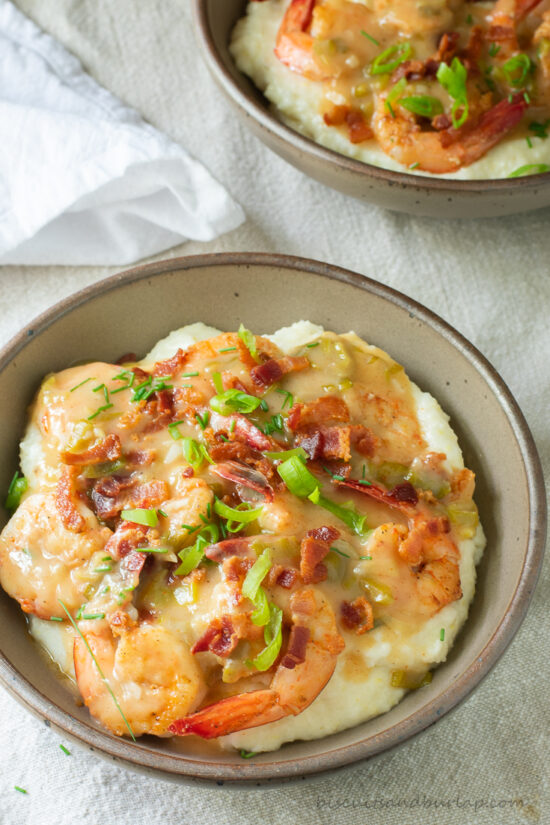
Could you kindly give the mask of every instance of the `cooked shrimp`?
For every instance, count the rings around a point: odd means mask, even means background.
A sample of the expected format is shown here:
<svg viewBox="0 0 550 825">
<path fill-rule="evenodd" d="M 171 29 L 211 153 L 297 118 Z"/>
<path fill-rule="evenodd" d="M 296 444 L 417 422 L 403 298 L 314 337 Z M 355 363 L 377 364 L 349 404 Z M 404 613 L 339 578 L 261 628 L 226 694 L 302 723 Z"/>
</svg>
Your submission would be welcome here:
<svg viewBox="0 0 550 825">
<path fill-rule="evenodd" d="M 519 123 L 527 107 L 523 95 L 518 95 L 511 101 L 504 99 L 482 115 L 474 126 L 466 126 L 459 130 L 447 129 L 440 132 L 434 131 L 422 131 L 414 116 L 405 112 L 396 105 L 393 117 L 386 105 L 385 96 L 379 97 L 373 123 L 375 135 L 382 149 L 396 161 L 408 167 L 415 166 L 424 171 L 436 174 L 445 174 L 453 172 L 478 160 L 482 157 Z"/>
<path fill-rule="evenodd" d="M 289 715 L 297 715 L 307 708 L 321 692 L 329 680 L 335 668 L 338 655 L 344 648 L 344 642 L 337 628 L 333 611 L 323 594 L 311 588 L 303 588 L 292 595 L 290 599 L 293 627 L 289 648 L 276 670 L 270 688 L 240 694 L 224 699 L 172 724 L 170 731 L 178 735 L 195 734 L 206 739 L 214 738 L 279 720 Z M 293 634 L 295 639 L 300 638 L 307 643 L 297 665 L 290 657 Z"/>
<path fill-rule="evenodd" d="M 106 621 L 80 622 L 80 629 L 130 726 L 134 735 L 153 734 L 160 736 L 168 733 L 171 724 L 183 714 L 191 712 L 203 698 L 205 687 L 200 669 L 187 646 L 171 633 L 156 625 L 142 624 L 123 631 L 117 639 Z M 74 661 L 77 684 L 84 700 L 92 715 L 113 733 L 120 736 L 128 733 L 127 726 L 82 638 L 76 635 L 74 643 Z"/>
<path fill-rule="evenodd" d="M 73 611 L 84 601 L 85 590 L 97 577 L 93 570 L 99 566 L 104 547 L 112 533 L 108 528 L 100 526 L 96 518 L 89 509 L 81 507 L 84 523 L 84 530 L 77 533 L 65 528 L 59 517 L 54 493 L 29 495 L 19 507 L 0 536 L 0 581 L 5 590 L 19 601 L 24 611 L 45 619 L 60 615 L 59 598 Z"/>
<path fill-rule="evenodd" d="M 510 54 L 519 50 L 517 35 L 517 26 L 534 8 L 540 4 L 541 0 L 498 0 L 489 15 L 490 27 L 486 36 L 490 41 L 497 42 L 500 46 L 499 59 L 507 58 Z"/>
<path fill-rule="evenodd" d="M 462 595 L 459 566 L 460 554 L 455 542 L 449 536 L 450 527 L 447 518 L 428 518 L 418 513 L 410 522 L 408 535 L 400 544 L 398 550 L 400 556 L 410 565 L 416 576 L 418 597 L 424 609 L 435 613 L 450 602 L 458 600 Z"/>
<path fill-rule="evenodd" d="M 321 81 L 326 79 L 327 75 L 318 62 L 313 51 L 313 39 L 309 30 L 317 0 L 291 0 L 281 23 L 276 40 L 275 54 L 279 60 L 293 71 L 312 80 Z"/>
<path fill-rule="evenodd" d="M 448 1 L 434 0 L 427 3 L 420 3 L 416 0 L 375 0 L 374 7 L 374 14 L 383 25 L 395 26 L 401 33 L 419 35 L 452 30 L 454 15 L 451 7 L 456 4 Z"/>
</svg>

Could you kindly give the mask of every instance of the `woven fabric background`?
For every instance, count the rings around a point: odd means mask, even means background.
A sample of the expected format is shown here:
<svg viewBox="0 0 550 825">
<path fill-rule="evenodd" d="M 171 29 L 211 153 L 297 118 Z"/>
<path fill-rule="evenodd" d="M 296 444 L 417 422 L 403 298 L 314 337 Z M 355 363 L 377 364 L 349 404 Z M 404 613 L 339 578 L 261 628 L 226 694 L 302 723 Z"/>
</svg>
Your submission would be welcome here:
<svg viewBox="0 0 550 825">
<path fill-rule="evenodd" d="M 471 340 L 498 369 L 520 403 L 536 438 L 548 476 L 550 472 L 548 413 L 550 406 L 550 210 L 497 220 L 444 222 L 395 214 L 360 204 L 307 179 L 270 152 L 238 124 L 201 62 L 193 38 L 188 0 L 54 0 L 16 0 L 18 7 L 74 53 L 95 78 L 203 161 L 245 208 L 249 219 L 241 228 L 211 244 L 190 243 L 170 251 L 165 257 L 209 251 L 252 250 L 309 256 L 354 269 L 405 292 L 437 312 Z M 550 821 L 548 750 L 550 746 L 548 688 L 550 674 L 549 579 L 547 563 L 525 623 L 499 664 L 467 701 L 429 730 L 391 751 L 336 774 L 276 789 L 234 790 L 223 787 L 190 787 L 132 773 L 105 761 L 81 747 L 70 745 L 71 757 L 59 750 L 60 738 L 0 690 L 0 825 L 128 825 L 136 823 L 171 825 L 269 822 L 284 825 L 417 825 L 509 825 Z M 25 323 L 56 301 L 115 270 L 91 268 L 0 268 L 1 345 Z M 27 789 L 27 796 L 15 792 L 14 784 Z"/>
</svg>

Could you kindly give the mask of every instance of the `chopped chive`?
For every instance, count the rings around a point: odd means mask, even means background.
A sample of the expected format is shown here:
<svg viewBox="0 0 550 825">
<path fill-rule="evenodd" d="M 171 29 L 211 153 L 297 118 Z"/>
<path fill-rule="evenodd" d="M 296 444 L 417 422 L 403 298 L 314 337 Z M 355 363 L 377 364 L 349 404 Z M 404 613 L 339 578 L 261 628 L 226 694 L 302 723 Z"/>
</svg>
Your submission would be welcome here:
<svg viewBox="0 0 550 825">
<path fill-rule="evenodd" d="M 160 509 L 157 510 L 157 511 L 159 515 L 166 518 L 167 516 L 168 518 L 168 514 L 166 514 L 166 512 Z"/>
<path fill-rule="evenodd" d="M 168 431 L 173 440 L 178 440 L 183 437 L 180 432 L 177 428 L 180 424 L 184 423 L 182 419 L 177 421 L 173 422 L 168 425 Z"/>
<path fill-rule="evenodd" d="M 82 614 L 82 619 L 85 620 L 100 620 L 105 618 L 105 613 L 101 612 L 103 613 L 87 614 Z"/>
<path fill-rule="evenodd" d="M 264 400 L 266 399 L 262 399 L 260 402 L 260 407 L 263 411 L 267 411 L 268 410 L 268 406 L 266 401 Z"/>
<path fill-rule="evenodd" d="M 103 557 L 102 557 L 101 561 L 112 561 L 112 557 L 108 555 Z"/>
<path fill-rule="evenodd" d="M 110 403 L 100 407 L 91 415 L 86 419 L 89 421 L 95 419 L 100 413 L 104 411 L 113 407 L 113 403 Z"/>
<path fill-rule="evenodd" d="M 236 425 L 236 420 L 232 418 L 231 423 L 229 428 L 229 432 L 232 433 L 234 432 Z"/>
<path fill-rule="evenodd" d="M 218 433 L 219 438 L 223 441 L 227 443 L 229 442 L 229 439 L 224 435 L 220 433 L 219 435 Z"/>
<path fill-rule="evenodd" d="M 208 502 L 207 507 L 207 515 L 210 520 L 211 517 L 211 504 L 212 503 Z"/>
<path fill-rule="evenodd" d="M 418 161 L 409 165 L 409 169 L 413 170 L 419 167 L 419 163 Z"/>
<path fill-rule="evenodd" d="M 98 662 L 88 642 L 84 636 L 65 605 L 61 600 L 58 600 L 68 617 L 76 632 L 78 633 L 91 656 L 101 678 L 112 698 L 116 707 L 120 714 L 128 730 L 133 741 L 136 742 L 135 736 L 129 723 L 125 716 L 115 695 Z"/>
<path fill-rule="evenodd" d="M 527 137 L 526 140 L 526 142 L 529 148 L 531 149 L 533 145 L 530 137 Z"/>
<path fill-rule="evenodd" d="M 440 640 L 443 641 L 444 641 L 445 637 L 445 628 L 441 628 L 440 633 Z"/>
<path fill-rule="evenodd" d="M 320 342 L 318 341 L 306 345 L 306 348 L 314 348 L 320 345 Z"/>
<path fill-rule="evenodd" d="M 287 403 L 290 409 L 293 405 L 294 401 L 292 393 L 282 389 L 276 388 L 276 392 L 285 396 L 285 399 L 280 410 L 284 410 Z"/>
<path fill-rule="evenodd" d="M 183 378 L 195 377 L 199 376 L 199 372 L 197 371 L 193 372 L 181 374 Z"/>
<path fill-rule="evenodd" d="M 367 38 L 369 40 L 375 45 L 379 47 L 380 46 L 380 42 L 374 38 L 374 37 L 365 31 L 361 29 L 361 34 Z"/>
<path fill-rule="evenodd" d="M 23 794 L 28 794 L 28 791 L 18 786 L 14 786 L 14 789 L 19 792 Z"/>
<path fill-rule="evenodd" d="M 101 390 L 103 390 L 104 397 L 106 403 L 109 403 L 110 399 L 109 398 L 109 392 L 105 384 L 103 383 L 92 389 L 93 392 L 97 392 Z"/>
<path fill-rule="evenodd" d="M 102 566 L 95 568 L 93 572 L 98 573 L 106 572 L 110 572 L 112 569 L 112 565 L 102 565 Z"/>
<path fill-rule="evenodd" d="M 188 531 L 188 533 L 192 533 L 198 531 L 196 530 L 200 529 L 200 525 L 194 526 L 186 524 L 181 524 L 182 528 Z"/>
<path fill-rule="evenodd" d="M 358 483 L 364 486 L 372 486 L 372 484 L 371 482 L 366 480 L 367 479 L 360 479 L 359 478 Z"/>
<path fill-rule="evenodd" d="M 162 554 L 170 552 L 170 548 L 166 547 L 145 546 L 143 547 L 136 547 L 136 552 L 147 553 L 155 553 Z"/>
<path fill-rule="evenodd" d="M 64 618 L 53 616 L 51 618 L 50 616 L 50 621 L 62 622 Z"/>
<path fill-rule="evenodd" d="M 494 43 L 491 43 L 490 47 L 489 48 L 489 54 L 491 57 L 495 57 L 498 53 L 500 50 L 502 48 Z"/>
<path fill-rule="evenodd" d="M 467 15 L 466 19 L 466 23 L 470 25 L 473 21 L 473 17 L 471 13 Z"/>
<path fill-rule="evenodd" d="M 219 353 L 223 353 L 232 351 L 236 351 L 237 347 L 233 346 L 234 347 L 229 347 L 218 350 Z"/>
<path fill-rule="evenodd" d="M 71 755 L 71 752 L 62 744 L 60 744 L 59 747 L 67 756 Z"/>
<path fill-rule="evenodd" d="M 550 165 L 541 163 L 539 164 L 528 164 L 520 167 L 509 174 L 507 178 L 512 178 L 532 174 L 541 174 L 545 173 L 550 172 Z"/>
<path fill-rule="evenodd" d="M 88 377 L 78 384 L 74 386 L 70 389 L 70 392 L 74 392 L 74 391 L 88 382 L 95 379 L 92 378 L 94 377 Z"/>
<path fill-rule="evenodd" d="M 252 757 L 256 755 L 256 752 L 248 751 L 242 749 L 238 752 L 242 759 L 247 759 Z"/>
<path fill-rule="evenodd" d="M 366 555 L 368 556 L 360 556 L 359 559 L 362 560 L 372 560 L 372 556 L 370 555 Z"/>
<path fill-rule="evenodd" d="M 195 413 L 195 417 L 200 426 L 202 430 L 206 429 L 209 421 L 210 414 L 208 410 L 206 410 L 202 417 L 199 413 Z"/>
</svg>

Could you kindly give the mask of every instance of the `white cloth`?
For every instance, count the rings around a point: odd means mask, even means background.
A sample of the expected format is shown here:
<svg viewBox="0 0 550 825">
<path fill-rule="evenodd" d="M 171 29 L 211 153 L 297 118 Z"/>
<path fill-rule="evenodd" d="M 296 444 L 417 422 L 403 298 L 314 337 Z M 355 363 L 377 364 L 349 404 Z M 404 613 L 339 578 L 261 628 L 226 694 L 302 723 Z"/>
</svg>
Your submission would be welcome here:
<svg viewBox="0 0 550 825">
<path fill-rule="evenodd" d="M 488 221 L 441 221 L 396 214 L 354 201 L 305 177 L 265 148 L 236 118 L 199 57 L 191 29 L 190 0 L 16 0 L 19 7 L 73 51 L 96 79 L 177 139 L 224 180 L 251 218 L 237 230 L 206 245 L 190 242 L 162 256 L 255 249 L 311 257 L 353 269 L 408 294 L 445 318 L 469 338 L 499 370 L 527 415 L 550 478 L 550 440 L 548 420 L 550 405 L 550 276 L 550 210 Z M 157 778 L 140 776 L 69 741 L 39 721 L 0 688 L 0 825 L 277 825 L 547 825 L 550 821 L 548 754 L 550 747 L 549 686 L 550 636 L 548 629 L 549 557 L 525 622 L 498 665 L 461 705 L 423 733 L 378 756 L 341 771 L 278 788 L 232 790 L 227 787 L 172 785 Z M 41 311 L 67 295 L 115 271 L 111 269 L 0 267 L 0 346 Z M 298 311 L 288 295 L 288 321 Z M 323 315 L 310 320 L 330 322 L 330 306 Z M 60 742 L 70 747 L 70 758 L 59 749 Z M 14 790 L 14 784 L 27 789 L 26 797 Z M 203 319 L 213 322 L 206 306 Z"/>
<path fill-rule="evenodd" d="M 0 0 L 0 263 L 106 265 L 130 263 L 173 246 L 189 238 L 206 241 L 241 224 L 244 212 L 207 170 L 178 145 L 143 120 L 135 110 L 127 107 L 84 72 L 79 62 L 56 41 L 44 33 L 7 0 Z"/>
</svg>

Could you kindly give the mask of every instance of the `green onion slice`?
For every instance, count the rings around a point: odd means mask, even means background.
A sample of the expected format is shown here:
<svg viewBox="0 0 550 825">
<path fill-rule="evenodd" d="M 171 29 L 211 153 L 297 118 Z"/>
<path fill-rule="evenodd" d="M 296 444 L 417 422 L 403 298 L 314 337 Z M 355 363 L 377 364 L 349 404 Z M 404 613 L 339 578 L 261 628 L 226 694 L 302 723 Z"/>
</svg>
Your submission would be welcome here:
<svg viewBox="0 0 550 825">
<path fill-rule="evenodd" d="M 245 328 L 243 324 L 241 323 L 238 331 L 238 335 L 245 345 L 254 359 L 258 362 L 257 349 L 255 337 L 251 331 Z"/>
<path fill-rule="evenodd" d="M 438 114 L 444 113 L 443 106 L 439 99 L 428 95 L 421 95 L 402 98 L 398 104 L 414 114 L 427 118 L 431 118 Z"/>
<path fill-rule="evenodd" d="M 270 617 L 270 613 L 269 604 L 265 590 L 260 586 L 253 601 L 256 609 L 251 613 L 251 621 L 257 626 L 264 626 L 268 624 Z"/>
<path fill-rule="evenodd" d="M 189 437 L 181 437 L 183 454 L 186 461 L 190 465 L 195 469 L 198 469 L 201 465 L 204 457 L 197 441 Z"/>
<path fill-rule="evenodd" d="M 250 506 L 244 502 L 236 508 L 230 507 L 217 498 L 214 504 L 214 511 L 220 516 L 230 521 L 238 522 L 242 524 L 247 524 L 256 520 L 262 511 L 263 507 L 250 509 Z"/>
<path fill-rule="evenodd" d="M 510 58 L 507 62 L 503 64 L 502 69 L 508 82 L 512 87 L 517 88 L 523 86 L 528 76 L 532 69 L 532 64 L 530 59 L 526 53 L 520 53 Z"/>
<path fill-rule="evenodd" d="M 375 58 L 371 65 L 370 71 L 372 75 L 389 74 L 393 72 L 397 67 L 411 56 L 412 52 L 412 46 L 408 41 L 403 43 L 395 44 L 385 50 Z"/>
<path fill-rule="evenodd" d="M 23 476 L 19 476 L 19 473 L 16 471 L 9 486 L 7 496 L 5 502 L 5 508 L 11 511 L 16 510 L 20 503 L 23 495 L 26 491 L 28 487 L 28 480 Z"/>
<path fill-rule="evenodd" d="M 210 400 L 209 404 L 212 409 L 222 415 L 228 415 L 234 412 L 249 414 L 258 408 L 261 404 L 261 399 L 236 389 L 230 389 L 213 396 Z"/>
<path fill-rule="evenodd" d="M 402 92 L 406 87 L 407 83 L 405 78 L 401 78 L 393 87 L 387 95 L 385 101 L 385 106 L 389 111 L 392 117 L 396 117 L 394 111 L 392 107 L 392 103 L 400 96 Z"/>
<path fill-rule="evenodd" d="M 121 517 L 124 520 L 152 527 L 158 526 L 158 515 L 156 509 L 135 508 L 137 509 L 122 510 Z"/>
<path fill-rule="evenodd" d="M 301 498 L 305 498 L 319 488 L 319 483 L 315 477 L 306 467 L 302 459 L 297 455 L 293 455 L 277 467 L 277 471 L 291 493 Z"/>
<path fill-rule="evenodd" d="M 508 175 L 509 178 L 513 178 L 518 177 L 525 175 L 540 174 L 550 172 L 550 165 L 541 163 L 539 164 L 528 164 L 520 167 Z"/>
<path fill-rule="evenodd" d="M 254 601 L 263 580 L 272 566 L 270 548 L 266 548 L 258 558 L 254 564 L 247 573 L 242 586 L 242 595 Z"/>
<path fill-rule="evenodd" d="M 457 129 L 464 124 L 467 119 L 469 111 L 467 96 L 466 82 L 467 78 L 467 69 L 456 56 L 449 67 L 444 61 L 439 66 L 436 77 L 440 84 L 454 101 L 451 113 L 453 127 Z M 463 109 L 460 117 L 456 117 L 459 109 Z"/>
<path fill-rule="evenodd" d="M 266 646 L 252 662 L 258 671 L 266 671 L 271 667 L 279 654 L 282 643 L 282 610 L 271 603 L 269 606 L 270 614 L 269 621 L 264 630 L 264 638 L 266 642 Z"/>
<path fill-rule="evenodd" d="M 217 394 L 221 394 L 224 392 L 222 378 L 220 372 L 213 372 L 211 378 L 212 376 L 212 381 L 216 390 Z"/>
</svg>

